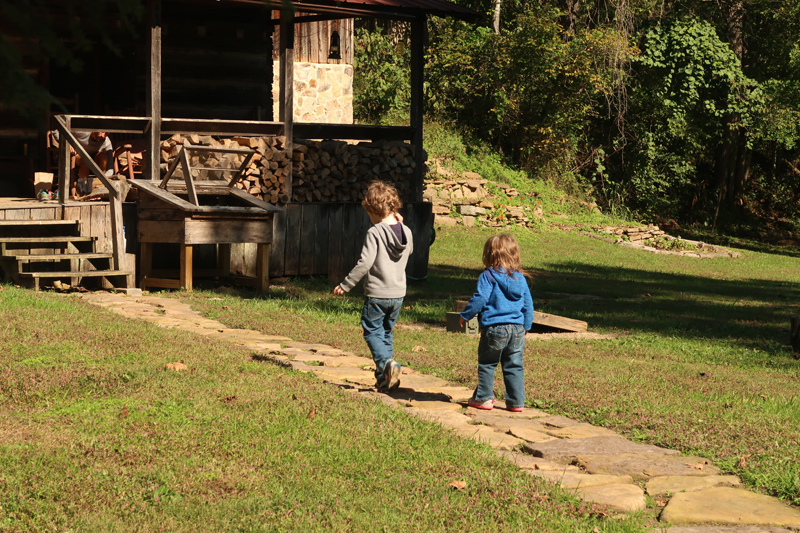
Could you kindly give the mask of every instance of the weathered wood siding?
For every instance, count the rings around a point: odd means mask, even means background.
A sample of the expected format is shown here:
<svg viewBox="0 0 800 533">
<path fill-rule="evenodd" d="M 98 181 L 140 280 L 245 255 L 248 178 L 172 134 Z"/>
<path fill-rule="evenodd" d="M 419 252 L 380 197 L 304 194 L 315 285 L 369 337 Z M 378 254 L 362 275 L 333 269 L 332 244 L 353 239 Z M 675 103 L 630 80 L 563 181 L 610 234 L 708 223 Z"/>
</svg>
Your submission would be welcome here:
<svg viewBox="0 0 800 533">
<path fill-rule="evenodd" d="M 353 64 L 354 48 L 354 19 L 343 19 L 314 22 L 301 23 L 295 24 L 295 43 L 294 54 L 295 62 L 325 63 L 336 64 Z M 328 59 L 330 48 L 330 37 L 333 31 L 338 31 L 340 38 L 340 60 Z M 279 61 L 279 27 L 276 25 L 273 37 L 273 61 Z M 273 11 L 273 18 L 279 18 L 279 11 Z M 311 13 L 299 13 L 295 16 L 314 15 Z"/>
<path fill-rule="evenodd" d="M 340 281 L 358 261 L 366 234 L 371 225 L 368 215 L 359 203 L 305 203 L 287 205 L 282 213 L 275 214 L 273 231 L 273 241 L 270 254 L 270 277 L 305 275 L 325 275 L 333 281 Z M 404 223 L 411 229 L 414 236 L 414 252 L 408 264 L 407 275 L 416 278 L 424 278 L 427 274 L 428 255 L 433 218 L 431 203 L 408 203 L 401 211 L 404 217 Z M 238 251 L 232 268 L 245 269 L 247 250 L 242 247 Z"/>
</svg>

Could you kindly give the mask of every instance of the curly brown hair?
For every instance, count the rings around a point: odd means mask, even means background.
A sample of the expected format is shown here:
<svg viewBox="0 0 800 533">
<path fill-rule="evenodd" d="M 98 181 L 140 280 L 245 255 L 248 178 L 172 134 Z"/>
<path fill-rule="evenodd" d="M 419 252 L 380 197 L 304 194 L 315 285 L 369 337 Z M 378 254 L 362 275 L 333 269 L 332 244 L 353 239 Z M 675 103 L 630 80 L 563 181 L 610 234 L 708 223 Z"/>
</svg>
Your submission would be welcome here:
<svg viewBox="0 0 800 533">
<path fill-rule="evenodd" d="M 529 278 L 532 277 L 521 266 L 521 261 L 520 248 L 515 238 L 509 234 L 499 234 L 491 237 L 485 242 L 483 253 L 483 263 L 486 268 L 493 268 L 502 267 L 507 275 L 511 276 L 514 272 L 518 272 Z"/>
<path fill-rule="evenodd" d="M 398 212 L 402 204 L 398 191 L 392 184 L 382 181 L 376 180 L 369 183 L 367 192 L 362 202 L 362 206 L 367 210 L 383 218 Z"/>
</svg>

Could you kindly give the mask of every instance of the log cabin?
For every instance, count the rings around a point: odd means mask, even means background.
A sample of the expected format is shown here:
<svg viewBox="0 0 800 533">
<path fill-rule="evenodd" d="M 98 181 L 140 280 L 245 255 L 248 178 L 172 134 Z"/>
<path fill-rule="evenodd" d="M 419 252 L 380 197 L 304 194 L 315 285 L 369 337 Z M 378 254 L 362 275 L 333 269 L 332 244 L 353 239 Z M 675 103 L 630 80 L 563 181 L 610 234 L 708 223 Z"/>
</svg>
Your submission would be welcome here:
<svg viewBox="0 0 800 533">
<path fill-rule="evenodd" d="M 430 204 L 422 201 L 425 156 L 423 148 L 423 57 L 427 16 L 477 19 L 476 12 L 443 0 L 319 0 L 269 3 L 257 0 L 149 0 L 141 26 L 130 32 L 113 14 L 106 14 L 105 26 L 112 29 L 115 52 L 99 44 L 83 60 L 86 69 L 78 74 L 26 57 L 28 73 L 62 102 L 47 118 L 47 129 L 33 126 L 12 113 L 0 110 L 0 267 L 7 279 L 36 288 L 56 283 L 90 285 L 130 291 L 140 288 L 191 288 L 194 277 L 230 277 L 264 291 L 273 277 L 317 274 L 338 281 L 355 264 L 370 221 L 359 204 L 369 180 L 391 180 L 405 198 L 403 214 L 414 235 L 415 254 L 406 271 L 412 279 L 425 279 L 433 217 Z M 410 125 L 395 128 L 352 123 L 353 26 L 356 18 L 397 20 L 411 27 Z M 81 146 L 75 134 L 103 130 L 114 140 L 116 166 L 113 176 L 106 176 Z M 76 188 L 71 151 L 83 156 L 95 177 Z M 51 17 L 69 17 L 69 0 L 50 0 Z M 50 176 L 58 199 L 35 199 L 35 193 Z M 4 25 L 1 31 L 25 53 L 25 39 Z"/>
</svg>

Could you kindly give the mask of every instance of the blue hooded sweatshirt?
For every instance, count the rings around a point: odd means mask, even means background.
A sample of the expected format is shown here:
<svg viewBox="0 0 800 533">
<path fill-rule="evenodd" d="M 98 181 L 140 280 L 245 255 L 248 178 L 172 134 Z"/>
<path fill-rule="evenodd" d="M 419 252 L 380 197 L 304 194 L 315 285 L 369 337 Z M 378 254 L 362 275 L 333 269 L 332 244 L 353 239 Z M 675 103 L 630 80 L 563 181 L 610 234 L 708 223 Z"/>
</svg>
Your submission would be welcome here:
<svg viewBox="0 0 800 533">
<path fill-rule="evenodd" d="M 534 311 L 532 297 L 525 278 L 520 272 L 514 272 L 510 277 L 501 266 L 495 269 L 487 269 L 479 276 L 476 293 L 472 297 L 460 316 L 465 320 L 469 320 L 479 313 L 479 323 L 481 328 L 501 324 L 521 324 L 527 332 L 532 326 Z"/>
</svg>

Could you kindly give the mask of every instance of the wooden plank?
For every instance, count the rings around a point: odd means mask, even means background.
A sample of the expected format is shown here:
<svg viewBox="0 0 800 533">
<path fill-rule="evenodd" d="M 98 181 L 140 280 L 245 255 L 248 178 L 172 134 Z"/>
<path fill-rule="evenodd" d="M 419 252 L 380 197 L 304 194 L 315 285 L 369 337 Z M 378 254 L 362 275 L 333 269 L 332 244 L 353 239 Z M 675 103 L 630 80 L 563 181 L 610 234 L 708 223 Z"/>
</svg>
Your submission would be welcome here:
<svg viewBox="0 0 800 533">
<path fill-rule="evenodd" d="M 266 211 L 276 213 L 282 211 L 282 209 L 274 205 L 268 203 L 244 191 L 237 188 L 230 189 L 230 194 L 254 207 L 257 207 Z"/>
<path fill-rule="evenodd" d="M 341 239 L 341 250 L 340 255 L 341 259 L 340 272 L 343 278 L 352 268 L 356 264 L 353 260 L 354 254 L 363 246 L 363 241 L 358 241 L 357 231 L 358 231 L 358 222 L 356 215 L 356 204 L 343 204 L 341 232 L 338 237 Z"/>
<path fill-rule="evenodd" d="M 286 232 L 287 216 L 286 212 L 288 208 L 274 215 L 273 222 L 273 226 L 272 245 L 270 251 L 270 271 L 269 275 L 272 277 L 279 277 L 284 276 L 285 264 L 285 254 Z"/>
<path fill-rule="evenodd" d="M 184 221 L 152 221 L 140 220 L 138 226 L 138 239 L 140 243 L 179 243 L 183 242 L 185 233 L 184 225 Z"/>
<path fill-rule="evenodd" d="M 263 292 L 267 291 L 269 288 L 269 263 L 270 245 L 265 243 L 259 243 L 257 247 L 256 284 L 256 290 Z"/>
<path fill-rule="evenodd" d="M 59 160 L 58 164 L 59 174 L 59 203 L 63 205 L 68 201 L 70 195 L 71 161 L 70 153 L 66 142 L 62 140 L 59 145 Z M 70 124 L 69 119 L 67 119 L 67 124 Z"/>
<path fill-rule="evenodd" d="M 345 139 L 385 141 L 396 140 L 408 141 L 414 139 L 414 128 L 406 126 L 378 126 L 374 125 L 311 123 L 298 123 L 293 125 L 294 137 L 305 139 Z"/>
<path fill-rule="evenodd" d="M 171 162 L 164 177 L 160 183 L 159 187 L 163 189 L 167 189 L 167 185 L 179 163 L 182 161 L 182 157 L 175 157 Z M 184 151 L 183 147 L 180 151 Z"/>
<path fill-rule="evenodd" d="M 300 254 L 298 274 L 303 275 L 310 275 L 314 274 L 314 259 L 316 235 L 315 214 L 314 212 L 317 206 L 312 204 L 300 204 L 301 210 Z"/>
<path fill-rule="evenodd" d="M 253 157 L 256 152 L 255 150 L 251 150 L 248 154 L 236 172 L 236 176 L 230 180 L 228 187 L 232 189 L 236 188 L 235 185 L 244 177 L 244 173 Z M 212 167 L 207 167 L 210 169 Z"/>
<path fill-rule="evenodd" d="M 534 314 L 533 324 L 536 325 L 560 329 L 573 332 L 585 332 L 588 328 L 587 322 L 567 318 L 537 311 Z"/>
<path fill-rule="evenodd" d="M 192 269 L 193 267 L 193 249 L 192 245 L 182 244 L 180 254 L 180 287 L 185 290 L 191 292 L 193 287 Z"/>
<path fill-rule="evenodd" d="M 218 254 L 217 257 L 217 263 L 218 275 L 221 277 L 229 277 L 231 273 L 231 257 L 232 243 L 223 243 L 218 245 L 217 250 Z"/>
<path fill-rule="evenodd" d="M 200 145 L 184 145 L 184 149 L 193 152 L 205 152 L 224 153 L 247 154 L 251 155 L 255 153 L 256 150 L 251 148 L 229 148 Z M 212 168 L 218 168 L 217 166 Z"/>
<path fill-rule="evenodd" d="M 138 209 L 137 216 L 139 220 L 162 221 L 181 221 L 186 218 L 184 212 L 176 209 L 161 209 L 143 208 L 145 209 Z"/>
<path fill-rule="evenodd" d="M 189 202 L 198 207 L 199 203 L 196 191 L 194 185 L 194 180 L 192 174 L 192 168 L 188 157 L 187 150 L 184 149 L 180 151 L 181 164 L 183 168 L 184 178 L 189 200 Z"/>
<path fill-rule="evenodd" d="M 300 204 L 291 204 L 286 206 L 287 216 L 285 244 L 285 258 L 284 275 L 289 276 L 293 276 L 298 275 L 299 271 L 300 252 L 301 222 L 302 213 Z"/>
<path fill-rule="evenodd" d="M 120 186 L 119 194 L 117 198 L 111 198 L 109 213 L 110 227 L 106 227 L 106 231 L 110 231 L 111 246 L 114 257 L 114 265 L 117 270 L 128 270 L 125 249 L 124 225 L 122 200 L 124 193 L 125 183 L 121 181 Z M 125 280 L 125 288 L 131 288 L 134 286 L 133 277 L 129 274 Z"/>
<path fill-rule="evenodd" d="M 343 266 L 342 254 L 343 240 L 342 235 L 344 204 L 337 203 L 330 206 L 328 214 L 328 232 L 329 236 L 328 243 L 328 278 L 331 283 L 340 283 L 343 279 Z"/>
<path fill-rule="evenodd" d="M 313 275 L 324 275 L 328 274 L 328 249 L 330 236 L 328 220 L 330 208 L 330 204 L 322 203 L 314 204 L 315 227 L 316 231 L 314 246 L 314 258 Z M 339 236 L 334 237 L 339 239 Z"/>
<path fill-rule="evenodd" d="M 432 205 L 429 203 L 414 203 L 412 204 L 407 204 L 408 212 L 412 214 L 409 221 L 403 221 L 412 231 L 412 235 L 414 246 L 414 250 L 410 258 L 406 269 L 407 275 L 416 280 L 422 280 L 426 278 L 428 273 L 428 265 L 430 246 L 431 227 L 433 222 Z"/>
<path fill-rule="evenodd" d="M 151 274 L 152 268 L 152 250 L 153 244 L 145 242 L 140 242 L 140 278 L 139 283 L 141 288 L 144 288 L 144 280 Z"/>
<path fill-rule="evenodd" d="M 284 134 L 284 126 L 281 122 L 259 121 L 233 120 L 189 119 L 183 119 L 162 117 L 162 134 L 171 135 L 176 133 L 183 134 L 190 132 L 203 135 L 244 136 L 267 136 Z"/>
<path fill-rule="evenodd" d="M 90 170 L 103 184 L 107 188 L 110 197 L 117 197 L 119 192 L 112 186 L 110 181 L 94 160 L 88 153 L 84 147 L 78 142 L 74 135 L 67 127 L 63 116 L 56 116 L 56 125 L 60 135 L 60 140 L 63 144 L 68 142 L 81 158 L 82 161 L 88 166 Z"/>
<path fill-rule="evenodd" d="M 243 221 L 227 219 L 218 220 L 214 219 L 196 220 L 185 220 L 185 244 L 209 244 L 242 242 L 251 243 L 269 243 L 272 239 L 272 221 L 268 219 L 262 220 L 247 220 Z"/>
<path fill-rule="evenodd" d="M 151 287 L 173 289 L 178 289 L 182 288 L 181 281 L 177 279 L 165 279 L 144 277 L 141 283 L 141 288 L 144 290 L 148 289 Z"/>
<path fill-rule="evenodd" d="M 360 206 L 354 206 L 355 227 L 356 229 L 354 233 L 355 237 L 351 268 L 357 263 L 361 255 L 362 248 L 365 241 L 368 230 L 373 226 L 366 211 Z"/>
</svg>

